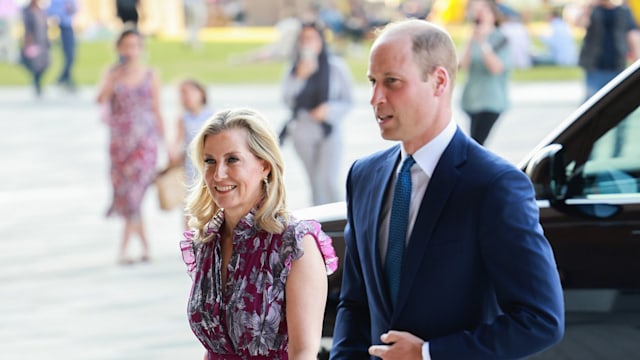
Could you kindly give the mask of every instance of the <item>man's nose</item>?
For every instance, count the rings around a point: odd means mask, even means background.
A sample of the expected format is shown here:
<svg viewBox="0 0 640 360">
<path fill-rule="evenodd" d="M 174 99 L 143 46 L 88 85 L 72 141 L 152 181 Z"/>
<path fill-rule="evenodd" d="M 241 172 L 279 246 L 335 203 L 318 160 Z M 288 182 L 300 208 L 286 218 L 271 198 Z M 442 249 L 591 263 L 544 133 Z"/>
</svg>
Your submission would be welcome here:
<svg viewBox="0 0 640 360">
<path fill-rule="evenodd" d="M 384 102 L 385 99 L 384 90 L 376 84 L 374 85 L 373 85 L 371 90 L 370 105 L 375 106 L 383 102 Z"/>
</svg>

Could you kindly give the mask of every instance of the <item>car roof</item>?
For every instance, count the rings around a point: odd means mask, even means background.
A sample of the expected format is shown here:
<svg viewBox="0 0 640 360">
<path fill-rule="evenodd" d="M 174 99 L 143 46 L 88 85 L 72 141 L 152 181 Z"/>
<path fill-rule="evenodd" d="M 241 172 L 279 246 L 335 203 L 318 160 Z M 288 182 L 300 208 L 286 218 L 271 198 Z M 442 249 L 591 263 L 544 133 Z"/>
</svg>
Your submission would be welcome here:
<svg viewBox="0 0 640 360">
<path fill-rule="evenodd" d="M 545 137 L 518 163 L 518 167 L 524 170 L 531 159 L 537 153 L 543 148 L 558 141 L 561 136 L 567 132 L 569 128 L 582 125 L 582 123 L 589 121 L 591 117 L 609 104 L 618 96 L 626 91 L 629 87 L 634 86 L 640 81 L 640 59 L 633 63 L 597 92 L 583 103 Z"/>
<path fill-rule="evenodd" d="M 307 220 L 311 219 L 316 220 L 322 223 L 344 220 L 346 217 L 346 210 L 345 201 L 340 201 L 316 206 L 293 210 L 293 215 L 297 218 L 303 220 Z"/>
</svg>

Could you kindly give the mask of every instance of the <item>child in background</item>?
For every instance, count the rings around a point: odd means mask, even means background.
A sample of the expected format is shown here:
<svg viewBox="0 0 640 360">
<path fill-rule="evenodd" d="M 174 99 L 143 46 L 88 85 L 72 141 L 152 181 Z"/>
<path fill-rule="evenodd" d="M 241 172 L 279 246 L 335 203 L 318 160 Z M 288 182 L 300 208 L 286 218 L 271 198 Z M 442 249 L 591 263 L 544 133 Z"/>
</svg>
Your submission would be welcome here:
<svg viewBox="0 0 640 360">
<path fill-rule="evenodd" d="M 213 109 L 207 105 L 207 92 L 205 87 L 194 79 L 186 79 L 181 82 L 179 86 L 180 98 L 182 109 L 182 114 L 177 121 L 176 138 L 174 145 L 174 149 L 171 153 L 176 154 L 176 158 L 172 159 L 172 163 L 184 163 L 186 178 L 186 186 L 190 190 L 196 178 L 196 171 L 188 157 L 188 147 L 194 137 L 200 130 L 205 121 L 213 114 Z M 186 218 L 185 220 L 185 229 L 186 227 Z"/>
</svg>

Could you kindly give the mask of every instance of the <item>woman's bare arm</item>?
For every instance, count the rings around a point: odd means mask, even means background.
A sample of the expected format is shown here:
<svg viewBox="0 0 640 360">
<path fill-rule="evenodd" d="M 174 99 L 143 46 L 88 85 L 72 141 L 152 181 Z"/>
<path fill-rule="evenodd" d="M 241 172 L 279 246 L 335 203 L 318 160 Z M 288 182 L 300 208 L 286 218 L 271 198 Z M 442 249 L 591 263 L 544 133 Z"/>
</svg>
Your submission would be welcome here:
<svg viewBox="0 0 640 360">
<path fill-rule="evenodd" d="M 315 239 L 310 235 L 306 235 L 302 240 L 304 255 L 293 263 L 286 285 L 286 313 L 289 338 L 289 360 L 315 360 L 320 347 L 324 312 L 327 296 L 328 281 L 325 264 Z"/>
<path fill-rule="evenodd" d="M 113 89 L 115 82 L 117 74 L 118 68 L 110 68 L 103 74 L 102 78 L 101 83 L 98 88 L 98 94 L 96 100 L 99 103 L 103 103 L 110 99 L 113 93 Z"/>
</svg>

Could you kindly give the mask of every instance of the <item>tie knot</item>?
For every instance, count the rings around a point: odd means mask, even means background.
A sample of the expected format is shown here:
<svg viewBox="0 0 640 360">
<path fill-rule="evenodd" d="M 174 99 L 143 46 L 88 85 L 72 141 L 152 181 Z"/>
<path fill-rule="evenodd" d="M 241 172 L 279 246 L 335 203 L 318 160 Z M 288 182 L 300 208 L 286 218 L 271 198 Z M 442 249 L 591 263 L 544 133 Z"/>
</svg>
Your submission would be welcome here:
<svg viewBox="0 0 640 360">
<path fill-rule="evenodd" d="M 403 162 L 400 171 L 401 173 L 405 173 L 409 172 L 410 168 L 415 164 L 415 162 L 414 158 L 410 155 L 403 160 Z"/>
</svg>

